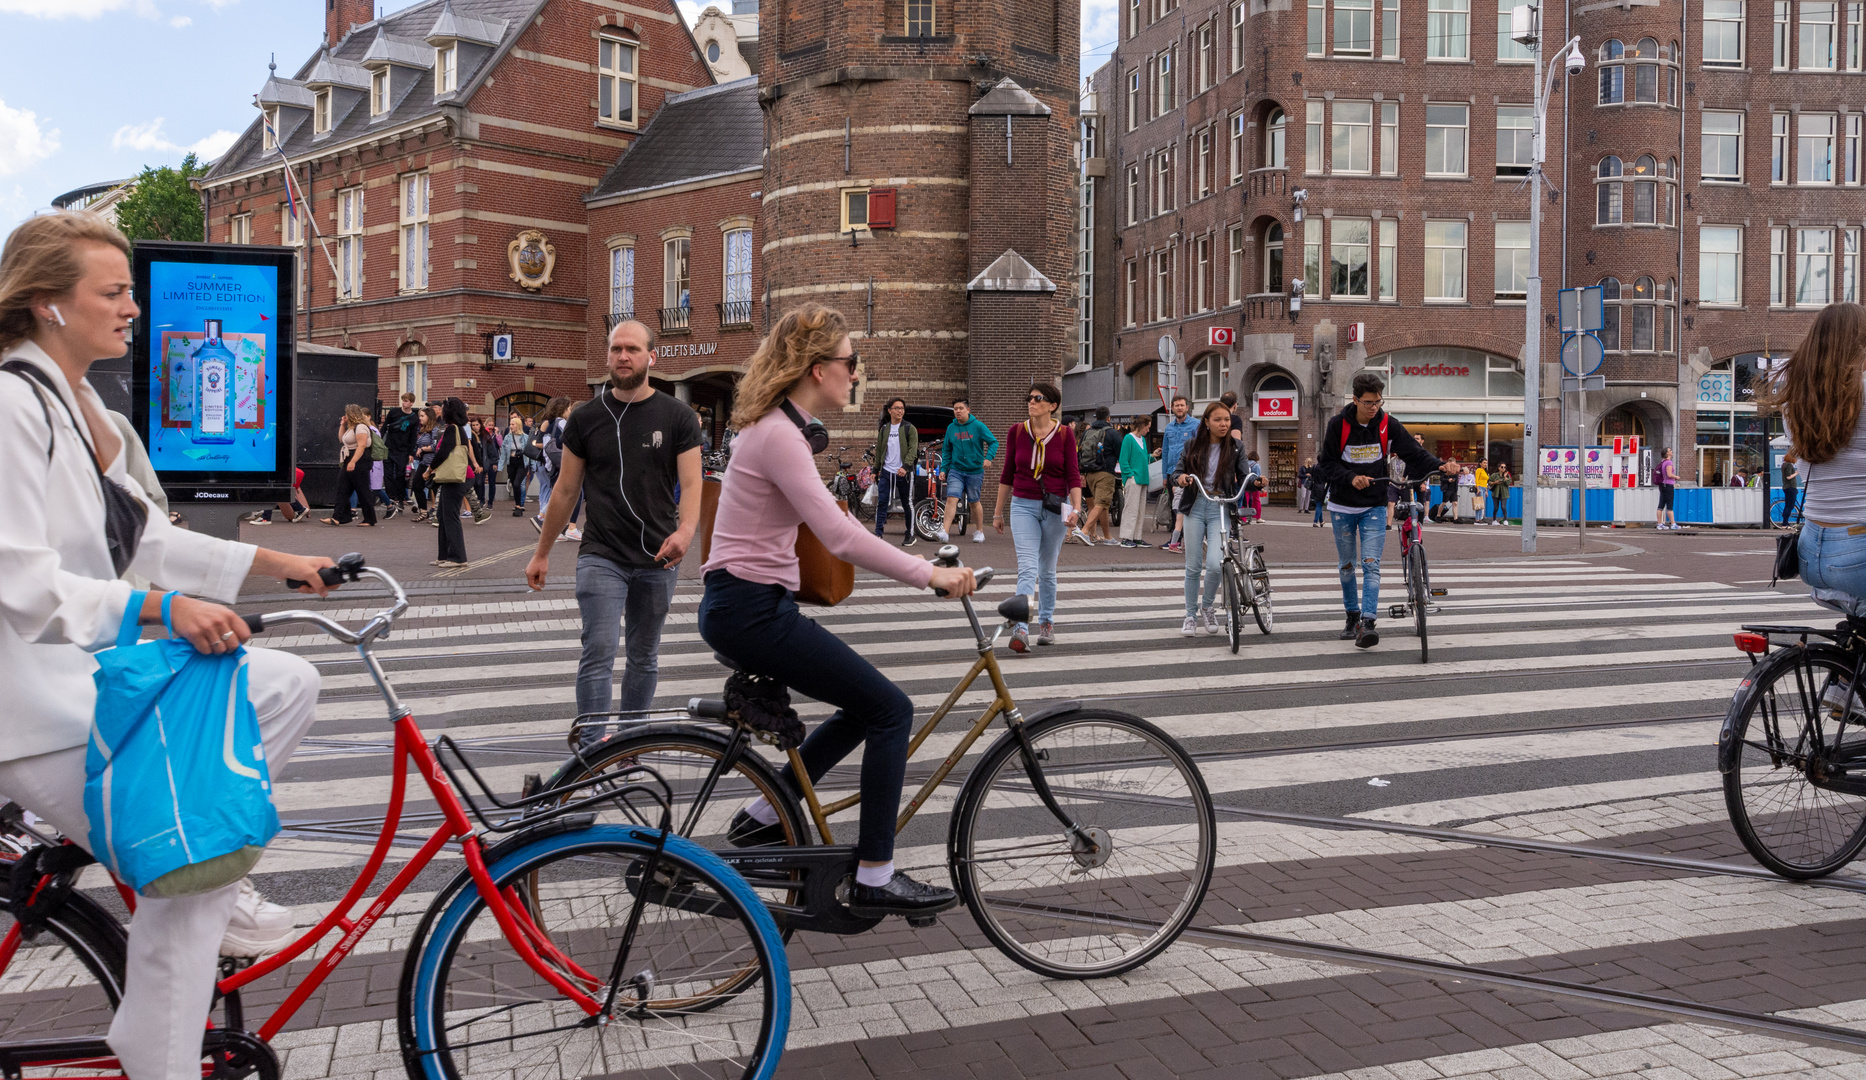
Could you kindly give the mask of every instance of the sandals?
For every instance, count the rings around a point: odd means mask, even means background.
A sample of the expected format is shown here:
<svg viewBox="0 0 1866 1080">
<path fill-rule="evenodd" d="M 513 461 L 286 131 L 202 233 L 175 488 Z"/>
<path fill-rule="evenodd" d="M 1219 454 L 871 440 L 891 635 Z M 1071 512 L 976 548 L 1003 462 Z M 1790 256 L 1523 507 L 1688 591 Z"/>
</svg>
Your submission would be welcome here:
<svg viewBox="0 0 1866 1080">
<path fill-rule="evenodd" d="M 322 523 L 328 526 L 342 526 L 349 523 L 336 521 L 334 518 L 324 518 L 326 519 L 321 519 Z"/>
</svg>

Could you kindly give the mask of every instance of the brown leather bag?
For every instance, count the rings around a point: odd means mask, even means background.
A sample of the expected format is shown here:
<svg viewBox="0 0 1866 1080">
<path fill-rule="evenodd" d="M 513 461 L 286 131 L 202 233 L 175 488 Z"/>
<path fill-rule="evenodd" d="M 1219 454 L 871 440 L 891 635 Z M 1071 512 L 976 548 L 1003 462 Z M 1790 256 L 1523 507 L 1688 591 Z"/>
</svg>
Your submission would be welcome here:
<svg viewBox="0 0 1866 1080">
<path fill-rule="evenodd" d="M 855 566 L 831 553 L 806 524 L 799 523 L 794 549 L 798 561 L 800 586 L 794 595 L 798 603 L 816 606 L 834 606 L 853 593 Z M 703 484 L 700 522 L 698 528 L 702 563 L 709 558 L 711 539 L 722 487 L 719 481 L 709 478 Z M 847 504 L 839 500 L 839 504 L 846 513 Z"/>
</svg>

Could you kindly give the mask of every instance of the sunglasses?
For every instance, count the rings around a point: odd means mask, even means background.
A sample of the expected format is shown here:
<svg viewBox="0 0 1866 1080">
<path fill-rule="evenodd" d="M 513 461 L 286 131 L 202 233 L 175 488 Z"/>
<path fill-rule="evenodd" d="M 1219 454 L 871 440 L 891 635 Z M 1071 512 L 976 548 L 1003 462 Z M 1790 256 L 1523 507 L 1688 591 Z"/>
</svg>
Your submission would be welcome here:
<svg viewBox="0 0 1866 1080">
<path fill-rule="evenodd" d="M 1053 403 L 1047 396 L 1041 394 L 1030 394 L 1027 399 L 1028 402 Z"/>
</svg>

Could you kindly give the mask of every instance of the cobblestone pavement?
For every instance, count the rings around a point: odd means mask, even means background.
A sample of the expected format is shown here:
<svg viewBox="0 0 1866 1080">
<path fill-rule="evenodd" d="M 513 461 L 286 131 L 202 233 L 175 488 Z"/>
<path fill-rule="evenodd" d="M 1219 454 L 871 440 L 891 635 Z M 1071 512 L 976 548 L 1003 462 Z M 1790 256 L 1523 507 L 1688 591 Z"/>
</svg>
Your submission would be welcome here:
<svg viewBox="0 0 1866 1080">
<path fill-rule="evenodd" d="M 1192 933 L 1145 967 L 1118 978 L 1077 982 L 1040 978 L 996 952 L 963 910 L 920 932 L 893 921 L 856 938 L 798 933 L 791 944 L 795 1012 L 781 1077 L 1108 1077 L 1592 1078 L 1866 1077 L 1866 1053 L 1627 1005 L 1405 967 L 1401 959 L 1442 962 L 1866 1031 L 1866 976 L 1853 961 L 1866 943 L 1866 895 L 1755 877 L 1728 824 L 1712 744 L 1744 664 L 1727 635 L 1746 620 L 1831 622 L 1802 597 L 1764 589 L 1766 539 L 1704 537 L 1696 559 L 1657 559 L 1637 548 L 1589 557 L 1516 558 L 1510 545 L 1437 557 L 1433 582 L 1450 590 L 1433 622 L 1433 663 L 1420 665 L 1415 638 L 1395 624 L 1365 653 L 1338 639 L 1341 597 L 1333 567 L 1305 558 L 1318 534 L 1292 524 L 1265 526 L 1279 620 L 1267 638 L 1251 627 L 1237 656 L 1218 637 L 1181 635 L 1182 574 L 1173 557 L 1078 551 L 1062 575 L 1055 647 L 1003 660 L 1007 681 L 1027 712 L 1049 699 L 1097 699 L 1147 716 L 1196 754 L 1219 809 L 1218 871 Z M 580 626 L 570 591 L 511 592 L 525 547 L 516 522 L 502 525 L 484 572 L 440 580 L 384 537 L 379 559 L 422 580 L 410 612 L 378 653 L 424 727 L 490 752 L 484 774 L 502 791 L 562 759 Z M 259 867 L 260 888 L 309 924 L 342 895 L 388 796 L 382 704 L 351 653 L 318 636 L 291 630 L 264 642 L 308 656 L 325 672 L 318 726 L 277 783 L 287 829 Z M 402 1076 L 393 1007 L 403 951 L 434 891 L 459 865 L 445 858 L 427 872 L 277 1039 L 289 1080 Z M 970 663 L 969 633 L 955 606 L 886 582 L 864 580 L 848 603 L 815 616 L 877 663 L 928 713 Z M 695 632 L 698 582 L 682 582 L 664 636 L 659 701 L 717 693 L 723 673 Z M 945 822 L 964 764 L 903 835 L 900 865 L 943 876 Z M 325 605 L 334 618 L 357 620 L 374 606 L 353 593 Z M 284 997 L 277 975 L 248 995 L 249 1017 Z M 1008 544 L 962 545 L 969 562 L 1010 562 Z M 852 763 L 825 779 L 826 795 L 854 792 Z M 1354 958 L 1301 952 L 1309 942 L 1369 951 Z M 0 984 L 0 1019 L 25 1002 Z M 1232 932 L 1269 936 L 1288 947 L 1242 944 Z M 949 751 L 957 734 L 935 733 L 928 752 Z M 1696 860 L 1652 865 L 1616 853 Z M 800 700 L 806 721 L 827 710 Z"/>
</svg>

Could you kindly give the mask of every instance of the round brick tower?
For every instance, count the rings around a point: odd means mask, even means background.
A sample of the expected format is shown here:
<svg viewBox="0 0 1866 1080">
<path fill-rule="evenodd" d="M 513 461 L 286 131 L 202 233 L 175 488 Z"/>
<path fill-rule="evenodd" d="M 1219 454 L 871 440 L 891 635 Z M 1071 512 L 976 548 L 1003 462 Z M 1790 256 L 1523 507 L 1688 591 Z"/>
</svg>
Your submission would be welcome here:
<svg viewBox="0 0 1866 1080">
<path fill-rule="evenodd" d="M 858 400 L 842 418 L 826 418 L 838 440 L 870 437 L 882 402 L 897 395 L 914 404 L 945 405 L 961 394 L 996 432 L 1023 417 L 1022 398 L 1032 379 L 1056 381 L 1073 347 L 1074 120 L 1079 66 L 1078 11 L 1072 0 L 1022 0 L 958 5 L 942 0 L 764 0 L 760 10 L 761 98 L 767 119 L 763 195 L 765 298 L 771 320 L 798 303 L 815 299 L 845 312 L 868 370 Z"/>
</svg>

